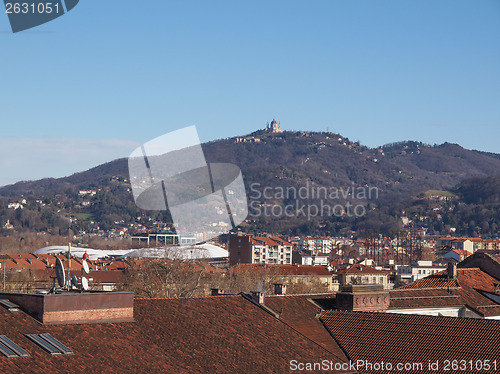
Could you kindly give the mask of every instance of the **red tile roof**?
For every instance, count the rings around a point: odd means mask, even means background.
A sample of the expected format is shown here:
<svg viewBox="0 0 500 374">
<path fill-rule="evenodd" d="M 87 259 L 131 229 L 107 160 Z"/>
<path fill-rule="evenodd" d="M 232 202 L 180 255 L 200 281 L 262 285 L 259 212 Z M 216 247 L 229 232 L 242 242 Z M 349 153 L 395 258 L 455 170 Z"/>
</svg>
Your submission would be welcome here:
<svg viewBox="0 0 500 374">
<path fill-rule="evenodd" d="M 473 255 L 472 254 L 472 253 L 466 250 L 464 250 L 452 249 L 451 251 L 456 253 L 460 255 L 467 256 Z"/>
<path fill-rule="evenodd" d="M 273 245 L 292 245 L 291 243 L 279 237 L 256 237 L 258 236 L 252 237 L 251 235 L 250 239 L 253 244 L 257 244 L 262 245 L 260 244 Z"/>
<path fill-rule="evenodd" d="M 459 288 L 458 280 L 448 278 L 446 269 L 437 273 L 418 280 L 403 286 L 398 289 L 410 289 L 433 288 Z"/>
<path fill-rule="evenodd" d="M 500 356 L 500 322 L 481 319 L 476 319 L 381 313 L 341 312 L 332 311 L 325 314 L 321 318 L 326 327 L 352 361 L 365 360 L 374 363 L 384 362 L 393 364 L 393 372 L 398 372 L 395 366 L 399 363 L 423 363 L 423 370 L 404 370 L 399 372 L 410 373 L 454 373 L 463 372 L 467 373 L 478 372 L 474 370 L 458 371 L 444 370 L 444 360 L 485 360 L 498 360 Z M 428 361 L 433 362 L 440 360 L 439 370 L 429 370 Z M 360 370 L 364 373 L 386 373 L 389 371 Z M 499 372 L 498 361 L 496 370 L 490 372 Z"/>
<path fill-rule="evenodd" d="M 360 264 L 356 264 L 337 270 L 338 275 L 339 274 L 369 274 L 386 275 L 387 273 L 383 271 L 367 266 Z"/>
<path fill-rule="evenodd" d="M 307 337 L 321 345 L 330 352 L 344 361 L 348 359 L 323 326 L 318 317 L 327 309 L 333 308 L 335 303 L 335 294 L 319 294 L 317 295 L 283 295 L 267 296 L 265 299 L 265 305 L 270 308 L 279 315 L 280 320 L 287 324 Z"/>
<path fill-rule="evenodd" d="M 266 265 L 258 264 L 238 264 L 229 270 L 233 272 L 246 271 L 254 271 L 258 272 L 260 271 L 264 272 L 264 269 L 276 271 L 276 273 L 286 275 L 311 275 L 326 276 L 330 276 L 333 274 L 325 266 L 315 265 L 286 265 L 270 264 Z"/>
<path fill-rule="evenodd" d="M 500 281 L 478 268 L 461 268 L 457 270 L 457 279 L 449 279 L 447 275 L 447 271 L 443 271 L 390 291 L 391 295 L 391 307 L 395 308 L 432 306 L 436 307 L 450 305 L 466 305 L 474 309 L 484 316 L 495 316 L 500 315 L 500 305 L 484 295 L 484 292 L 496 294 Z"/>
<path fill-rule="evenodd" d="M 102 283 L 109 283 L 113 284 L 123 282 L 124 278 L 124 272 L 119 270 L 110 270 L 106 271 L 94 271 L 92 272 L 88 275 L 85 276 L 90 279 L 91 278 L 93 283 L 101 284 Z"/>
<path fill-rule="evenodd" d="M 280 270 L 284 273 L 291 275 L 311 275 L 326 276 L 330 276 L 333 274 L 325 266 L 313 265 L 278 265 Z"/>
<path fill-rule="evenodd" d="M 7 358 L 0 354 L 0 372 L 5 373 L 175 373 L 281 373 L 289 371 L 291 359 L 303 362 L 330 360 L 338 362 L 338 358 L 324 348 L 241 296 L 221 296 L 217 297 L 166 299 L 135 299 L 134 323 L 116 323 L 44 326 L 22 312 L 12 313 L 0 306 L 0 331 L 30 353 L 30 358 Z M 63 357 L 51 356 L 27 339 L 23 334 L 48 332 L 75 353 Z"/>
<path fill-rule="evenodd" d="M 60 259 L 67 270 L 68 265 L 68 261 L 67 257 L 61 254 L 41 254 L 37 255 L 33 254 L 7 254 L 2 256 L 0 262 L 3 262 L 6 270 L 21 270 L 25 269 L 34 270 L 50 269 L 55 267 L 56 258 Z M 94 260 L 96 261 L 87 260 L 91 269 L 108 270 L 121 270 L 130 267 L 128 263 L 124 261 L 110 260 Z M 79 271 L 82 267 L 82 259 L 78 258 L 71 258 L 71 271 Z"/>
<path fill-rule="evenodd" d="M 455 290 L 437 289 L 401 289 L 390 290 L 390 309 L 413 308 L 445 307 L 452 306 L 462 306 L 466 304 L 466 302 Z"/>
</svg>

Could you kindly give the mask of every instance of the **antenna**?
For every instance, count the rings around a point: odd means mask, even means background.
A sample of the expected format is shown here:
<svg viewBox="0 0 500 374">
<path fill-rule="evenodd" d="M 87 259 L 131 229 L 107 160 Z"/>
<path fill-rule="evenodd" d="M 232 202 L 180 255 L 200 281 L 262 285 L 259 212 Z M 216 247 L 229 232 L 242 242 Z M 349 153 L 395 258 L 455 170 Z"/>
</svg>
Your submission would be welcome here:
<svg viewBox="0 0 500 374">
<path fill-rule="evenodd" d="M 88 261 L 84 259 L 82 262 L 83 269 L 86 274 L 89 274 L 89 267 L 87 262 Z"/>
<path fill-rule="evenodd" d="M 76 274 L 72 274 L 71 279 L 71 283 L 74 287 L 78 287 L 78 281 L 75 275 Z"/>
<path fill-rule="evenodd" d="M 81 280 L 82 291 L 86 291 L 89 289 L 88 282 L 87 278 L 83 276 L 82 275 Z M 88 263 L 86 259 L 83 259 L 82 264 L 82 270 L 87 274 L 89 274 L 89 270 L 90 271 Z"/>
<path fill-rule="evenodd" d="M 68 279 L 70 278 L 71 258 L 71 224 L 72 220 L 71 215 L 71 208 L 70 206 L 69 213 L 68 233 Z M 70 289 L 70 282 L 68 282 L 68 292 Z"/>
<path fill-rule="evenodd" d="M 55 268 L 56 272 L 56 276 L 58 283 L 60 287 L 64 287 L 66 282 L 64 267 L 61 260 L 58 258 L 56 258 L 56 266 Z"/>
<path fill-rule="evenodd" d="M 82 289 L 86 291 L 87 291 L 89 287 L 88 286 L 88 281 L 86 277 L 82 277 L 81 281 L 82 285 Z"/>
</svg>

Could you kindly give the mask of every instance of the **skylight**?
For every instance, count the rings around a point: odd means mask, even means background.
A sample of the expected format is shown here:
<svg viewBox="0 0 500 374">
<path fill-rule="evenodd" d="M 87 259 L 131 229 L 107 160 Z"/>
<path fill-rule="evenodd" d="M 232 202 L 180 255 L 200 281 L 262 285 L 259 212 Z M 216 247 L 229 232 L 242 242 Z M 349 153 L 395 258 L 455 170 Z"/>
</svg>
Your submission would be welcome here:
<svg viewBox="0 0 500 374">
<path fill-rule="evenodd" d="M 48 333 L 41 334 L 26 334 L 26 336 L 43 349 L 52 355 L 69 354 L 73 354 L 73 351 L 57 340 Z"/>
<path fill-rule="evenodd" d="M 6 299 L 0 299 L 0 305 L 1 305 L 11 312 L 19 311 L 19 306 L 13 303 Z"/>
<path fill-rule="evenodd" d="M 10 358 L 15 357 L 30 357 L 29 353 L 20 347 L 6 336 L 4 335 L 0 335 L 0 352 L 6 356 Z"/>
</svg>

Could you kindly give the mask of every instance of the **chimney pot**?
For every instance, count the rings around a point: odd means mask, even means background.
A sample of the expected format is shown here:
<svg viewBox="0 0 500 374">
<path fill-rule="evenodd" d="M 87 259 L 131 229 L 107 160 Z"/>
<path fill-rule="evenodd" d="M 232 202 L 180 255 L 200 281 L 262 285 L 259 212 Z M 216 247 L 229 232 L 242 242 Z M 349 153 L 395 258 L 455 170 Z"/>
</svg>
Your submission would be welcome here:
<svg viewBox="0 0 500 374">
<path fill-rule="evenodd" d="M 214 296 L 219 296 L 224 294 L 224 290 L 223 290 L 216 288 L 212 288 L 211 291 L 211 295 Z"/>
<path fill-rule="evenodd" d="M 448 279 L 456 279 L 457 277 L 457 265 L 454 261 L 450 261 L 448 264 L 447 271 Z"/>
<path fill-rule="evenodd" d="M 274 283 L 274 291 L 275 295 L 285 295 L 286 293 L 286 285 L 280 283 L 276 283 L 275 285 Z"/>
<path fill-rule="evenodd" d="M 264 301 L 265 297 L 263 292 L 257 291 L 252 291 L 252 300 L 257 303 L 260 304 L 264 304 Z"/>
</svg>

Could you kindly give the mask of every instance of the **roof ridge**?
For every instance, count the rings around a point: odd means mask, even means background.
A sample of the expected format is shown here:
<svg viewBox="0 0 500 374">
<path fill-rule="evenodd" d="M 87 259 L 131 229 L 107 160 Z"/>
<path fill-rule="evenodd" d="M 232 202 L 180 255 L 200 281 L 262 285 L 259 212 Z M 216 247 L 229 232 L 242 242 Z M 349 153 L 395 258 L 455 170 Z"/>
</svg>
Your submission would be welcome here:
<svg viewBox="0 0 500 374">
<path fill-rule="evenodd" d="M 169 300 L 188 299 L 217 299 L 225 297 L 225 298 L 230 297 L 237 297 L 241 295 L 237 294 L 220 294 L 222 295 L 212 296 L 190 296 L 168 297 L 134 297 L 134 300 Z"/>
</svg>

